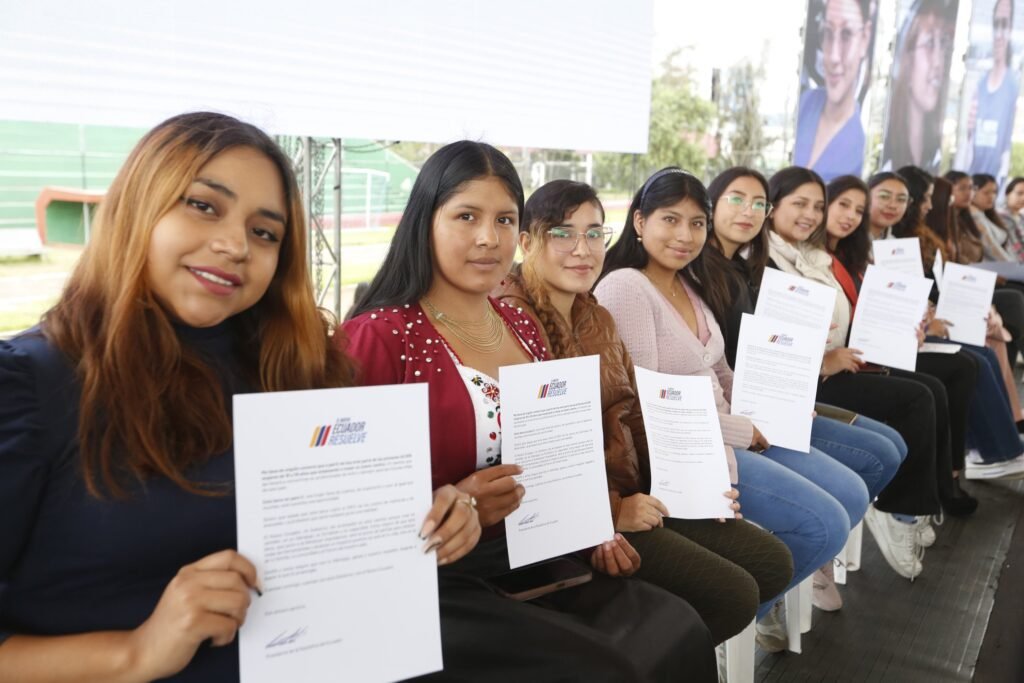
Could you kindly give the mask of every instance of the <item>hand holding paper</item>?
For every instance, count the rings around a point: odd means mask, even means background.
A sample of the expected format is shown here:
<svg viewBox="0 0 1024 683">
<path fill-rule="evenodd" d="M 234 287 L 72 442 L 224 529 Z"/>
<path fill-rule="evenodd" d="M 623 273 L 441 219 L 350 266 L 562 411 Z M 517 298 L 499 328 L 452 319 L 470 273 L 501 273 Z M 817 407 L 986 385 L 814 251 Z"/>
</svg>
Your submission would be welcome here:
<svg viewBox="0 0 1024 683">
<path fill-rule="evenodd" d="M 731 500 L 722 495 L 731 488 L 725 451 L 710 377 L 673 376 L 636 367 L 637 386 L 648 444 L 652 482 L 650 495 L 662 502 L 670 517 L 692 519 L 732 517 Z"/>
</svg>

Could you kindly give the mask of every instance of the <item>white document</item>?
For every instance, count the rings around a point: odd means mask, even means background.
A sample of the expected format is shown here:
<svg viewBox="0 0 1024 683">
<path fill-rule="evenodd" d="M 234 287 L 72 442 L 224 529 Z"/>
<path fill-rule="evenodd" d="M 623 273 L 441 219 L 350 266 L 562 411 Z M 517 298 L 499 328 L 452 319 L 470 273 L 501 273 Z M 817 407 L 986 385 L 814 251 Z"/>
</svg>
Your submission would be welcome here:
<svg viewBox="0 0 1024 683">
<path fill-rule="evenodd" d="M 876 240 L 872 241 L 873 263 L 880 267 L 924 278 L 924 271 L 920 248 L 920 240 L 917 236 L 907 238 L 896 238 Z"/>
<path fill-rule="evenodd" d="M 816 329 L 823 330 L 822 343 L 825 343 L 831 323 L 838 292 L 833 287 L 816 282 L 772 268 L 766 268 L 760 286 L 755 313 L 756 315 L 794 323 Z"/>
<path fill-rule="evenodd" d="M 928 353 L 950 355 L 958 353 L 961 349 L 961 345 L 957 344 L 938 343 L 932 342 L 925 342 L 920 348 L 918 352 L 920 354 Z"/>
<path fill-rule="evenodd" d="M 514 568 L 602 544 L 614 536 L 605 463 L 598 355 L 500 367 L 499 374 L 502 408 L 502 463 L 521 465 L 523 472 L 517 479 L 525 487 L 525 495 L 518 509 L 505 519 L 510 566 Z"/>
<path fill-rule="evenodd" d="M 732 389 L 731 414 L 748 417 L 772 444 L 806 453 L 810 451 L 810 439 L 817 385 L 824 353 L 824 336 L 821 330 L 757 315 L 743 314 L 738 341 L 735 372 Z"/>
<path fill-rule="evenodd" d="M 941 291 L 944 268 L 944 261 L 941 250 L 937 249 L 936 252 L 932 271 L 933 273 L 933 277 L 936 287 Z"/>
<path fill-rule="evenodd" d="M 869 362 L 910 371 L 915 370 L 918 349 L 917 330 L 925 315 L 932 283 L 930 279 L 889 270 L 872 264 L 867 267 L 858 299 L 850 334 L 849 347 L 862 351 L 862 359 Z"/>
<path fill-rule="evenodd" d="M 263 583 L 263 597 L 254 596 L 239 637 L 240 683 L 319 682 L 343 672 L 344 680 L 371 683 L 394 681 L 441 670 L 442 666 L 436 553 L 424 554 L 418 533 L 432 503 L 427 384 L 238 395 L 234 396 L 235 475 L 239 552 L 253 562 Z M 395 429 L 396 416 L 401 416 L 402 429 Z"/>
<path fill-rule="evenodd" d="M 732 518 L 731 500 L 723 496 L 731 487 L 728 463 L 710 378 L 705 376 L 674 376 L 636 367 L 635 374 L 649 453 L 651 476 L 651 494 L 667 507 L 670 517 L 686 519 Z"/>
<path fill-rule="evenodd" d="M 949 327 L 949 338 L 954 341 L 977 346 L 985 346 L 987 321 L 991 308 L 993 295 L 997 277 L 996 273 L 955 263 L 951 263 L 946 266 L 943 278 L 943 284 L 936 309 L 935 317 L 952 323 Z"/>
</svg>

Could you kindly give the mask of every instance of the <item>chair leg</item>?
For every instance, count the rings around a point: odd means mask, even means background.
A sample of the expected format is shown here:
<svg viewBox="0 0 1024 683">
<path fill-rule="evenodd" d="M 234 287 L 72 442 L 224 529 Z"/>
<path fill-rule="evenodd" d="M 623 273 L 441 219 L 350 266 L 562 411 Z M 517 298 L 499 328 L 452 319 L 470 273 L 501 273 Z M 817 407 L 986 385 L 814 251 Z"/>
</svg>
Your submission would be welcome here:
<svg viewBox="0 0 1024 683">
<path fill-rule="evenodd" d="M 812 620 L 812 606 L 813 578 L 809 576 L 800 583 L 798 587 L 800 594 L 800 610 L 799 614 L 800 620 L 800 633 L 806 633 L 811 630 Z"/>
<path fill-rule="evenodd" d="M 851 572 L 860 570 L 863 535 L 863 520 L 851 530 L 845 549 L 846 553 L 846 571 Z"/>
<path fill-rule="evenodd" d="M 725 645 L 726 659 L 726 674 L 728 683 L 753 683 L 755 664 L 755 619 L 743 631 L 726 641 Z"/>
<path fill-rule="evenodd" d="M 789 590 L 785 595 L 786 622 L 788 643 L 788 650 L 796 654 L 801 654 L 801 631 L 800 627 L 801 601 L 802 597 L 799 585 Z"/>
</svg>

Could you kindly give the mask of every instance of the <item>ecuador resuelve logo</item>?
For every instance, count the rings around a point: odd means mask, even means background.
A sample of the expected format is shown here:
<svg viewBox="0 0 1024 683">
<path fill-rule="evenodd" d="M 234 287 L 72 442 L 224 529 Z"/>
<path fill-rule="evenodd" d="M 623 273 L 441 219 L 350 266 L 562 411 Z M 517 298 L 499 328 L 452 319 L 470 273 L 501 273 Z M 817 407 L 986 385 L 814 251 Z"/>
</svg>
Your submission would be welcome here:
<svg viewBox="0 0 1024 683">
<path fill-rule="evenodd" d="M 541 385 L 536 398 L 548 398 L 562 396 L 567 393 L 567 381 L 563 380 L 553 379 L 551 382 Z"/>
<path fill-rule="evenodd" d="M 309 445 L 310 448 L 338 445 L 364 443 L 367 435 L 364 421 L 355 421 L 347 417 L 337 419 L 334 424 L 319 425 L 314 428 Z"/>
<path fill-rule="evenodd" d="M 659 398 L 664 400 L 677 401 L 681 401 L 681 391 L 676 389 L 670 388 L 661 389 L 659 393 Z"/>
</svg>

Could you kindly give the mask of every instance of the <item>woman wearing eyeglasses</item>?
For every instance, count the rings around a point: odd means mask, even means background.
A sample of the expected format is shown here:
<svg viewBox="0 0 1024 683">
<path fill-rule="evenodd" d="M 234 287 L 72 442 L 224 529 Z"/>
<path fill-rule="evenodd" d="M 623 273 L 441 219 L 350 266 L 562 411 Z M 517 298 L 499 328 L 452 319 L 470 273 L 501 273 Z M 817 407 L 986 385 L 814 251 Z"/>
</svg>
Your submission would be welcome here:
<svg viewBox="0 0 1024 683">
<path fill-rule="evenodd" d="M 818 32 L 820 41 L 820 75 L 824 86 L 806 90 L 801 96 L 794 153 L 794 163 L 813 168 L 826 178 L 848 173 L 860 174 L 863 166 L 865 139 L 858 96 L 861 84 L 867 77 L 865 64 L 872 43 L 875 2 L 871 0 L 825 0 Z"/>
<path fill-rule="evenodd" d="M 589 293 L 603 266 L 610 229 L 603 227 L 604 212 L 594 190 L 587 184 L 558 179 L 536 190 L 525 205 L 519 240 L 524 256 L 522 268 L 508 276 L 499 291 L 501 301 L 522 309 L 541 324 L 547 348 L 555 358 L 600 355 L 605 456 L 614 526 L 639 552 L 642 562 L 635 576 L 671 591 L 693 604 L 718 643 L 740 632 L 754 618 L 758 604 L 780 594 L 792 577 L 792 560 L 786 546 L 772 535 L 744 521 L 687 520 L 667 517 L 668 509 L 650 494 L 651 480 L 646 435 L 631 361 L 610 314 Z M 732 499 L 736 491 L 722 492 Z"/>
<path fill-rule="evenodd" d="M 957 5 L 953 0 L 916 0 L 901 31 L 894 65 L 887 131 L 882 154 L 882 169 L 891 169 L 907 164 L 913 164 L 932 172 L 937 171 L 941 158 L 942 119 L 948 86 L 947 74 L 951 53 Z"/>
<path fill-rule="evenodd" d="M 1016 77 L 1009 69 L 1012 49 L 1010 38 L 1013 30 L 1014 4 L 1011 0 L 996 0 L 992 20 L 992 68 L 978 84 L 976 93 L 972 101 L 968 123 L 968 144 L 972 157 L 967 167 L 972 174 L 984 173 L 1004 179 L 1009 169 L 1011 139 L 1019 87 Z"/>
</svg>

